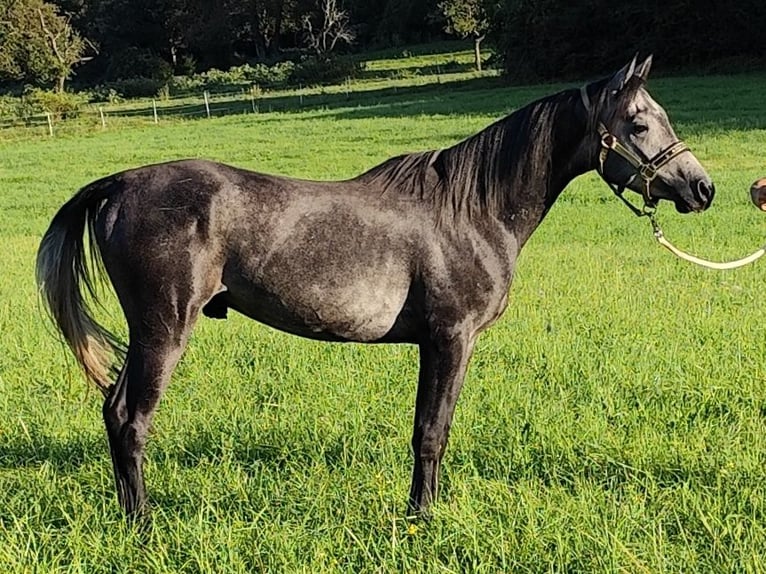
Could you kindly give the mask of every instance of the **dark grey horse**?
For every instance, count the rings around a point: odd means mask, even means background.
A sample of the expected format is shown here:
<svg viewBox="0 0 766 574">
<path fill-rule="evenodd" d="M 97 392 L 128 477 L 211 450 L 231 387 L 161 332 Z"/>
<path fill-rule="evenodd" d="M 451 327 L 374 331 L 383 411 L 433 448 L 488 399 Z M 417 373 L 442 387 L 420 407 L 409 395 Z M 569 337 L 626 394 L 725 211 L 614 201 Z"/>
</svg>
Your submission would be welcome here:
<svg viewBox="0 0 766 574">
<path fill-rule="evenodd" d="M 84 187 L 58 211 L 42 241 L 37 258 L 37 279 L 53 318 L 87 375 L 106 395 L 103 411 L 120 503 L 129 516 L 143 509 L 146 500 L 142 472 L 144 447 L 152 417 L 200 313 L 222 319 L 230 309 L 289 333 L 326 341 L 417 344 L 421 354 L 412 445 L 415 460 L 408 506 L 412 512 L 424 512 L 437 495 L 440 463 L 444 454 L 453 413 L 477 336 L 503 313 L 518 253 L 568 183 L 576 176 L 595 169 L 620 193 L 626 187 L 642 194 L 648 207 L 661 199 L 671 200 L 680 212 L 701 211 L 710 205 L 715 189 L 700 163 L 677 139 L 664 111 L 644 89 L 651 59 L 637 64 L 635 59 L 611 77 L 538 100 L 450 148 L 395 157 L 353 179 L 339 182 L 313 182 L 266 175 L 203 160 L 175 161 L 114 174 Z M 127 349 L 94 321 L 84 292 L 94 292 L 93 264 L 100 260 L 113 285 L 130 330 Z M 111 385 L 109 364 L 125 355 L 115 381 Z M 86 226 L 90 235 L 90 255 L 83 238 Z"/>
</svg>

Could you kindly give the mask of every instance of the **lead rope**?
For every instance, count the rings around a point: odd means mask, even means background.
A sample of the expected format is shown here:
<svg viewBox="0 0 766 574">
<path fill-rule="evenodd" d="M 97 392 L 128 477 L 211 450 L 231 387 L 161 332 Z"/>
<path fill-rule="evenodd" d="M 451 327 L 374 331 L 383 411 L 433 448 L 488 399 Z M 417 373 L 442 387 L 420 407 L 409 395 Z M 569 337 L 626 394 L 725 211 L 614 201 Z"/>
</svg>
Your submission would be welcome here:
<svg viewBox="0 0 766 574">
<path fill-rule="evenodd" d="M 653 228 L 654 236 L 660 245 L 664 247 L 678 257 L 682 259 L 706 268 L 718 270 L 727 270 L 739 268 L 754 262 L 766 253 L 766 245 L 746 257 L 737 260 L 726 262 L 714 262 L 691 255 L 679 249 L 666 239 L 662 230 L 653 213 L 648 215 Z"/>
</svg>

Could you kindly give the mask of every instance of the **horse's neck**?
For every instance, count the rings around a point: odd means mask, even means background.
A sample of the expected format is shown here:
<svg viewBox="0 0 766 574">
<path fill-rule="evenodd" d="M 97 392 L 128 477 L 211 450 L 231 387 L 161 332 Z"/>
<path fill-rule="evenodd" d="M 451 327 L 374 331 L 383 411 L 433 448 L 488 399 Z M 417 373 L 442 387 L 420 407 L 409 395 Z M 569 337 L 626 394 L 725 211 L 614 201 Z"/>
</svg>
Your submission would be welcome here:
<svg viewBox="0 0 766 574">
<path fill-rule="evenodd" d="M 539 225 L 567 185 L 576 177 L 592 169 L 592 154 L 585 143 L 586 135 L 586 122 L 580 117 L 575 117 L 574 112 L 571 121 L 560 111 L 555 123 L 545 163 L 532 170 L 526 171 L 529 175 L 512 183 L 512 189 L 508 190 L 509 198 L 505 208 L 504 220 L 515 236 L 520 246 L 524 244 Z"/>
</svg>

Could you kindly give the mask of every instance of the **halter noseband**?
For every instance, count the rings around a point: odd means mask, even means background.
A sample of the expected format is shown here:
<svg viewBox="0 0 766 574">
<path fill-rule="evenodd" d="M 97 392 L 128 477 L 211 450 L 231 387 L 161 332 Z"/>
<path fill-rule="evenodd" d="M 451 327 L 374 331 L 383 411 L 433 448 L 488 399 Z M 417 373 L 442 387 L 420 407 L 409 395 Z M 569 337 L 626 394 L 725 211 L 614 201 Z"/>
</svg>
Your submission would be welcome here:
<svg viewBox="0 0 766 574">
<path fill-rule="evenodd" d="M 662 150 L 650 159 L 645 161 L 635 153 L 620 142 L 618 138 L 609 132 L 603 123 L 599 121 L 598 128 L 600 139 L 601 149 L 599 157 L 598 173 L 620 200 L 638 216 L 650 215 L 654 211 L 656 204 L 650 193 L 651 184 L 656 179 L 660 169 L 683 152 L 690 151 L 687 145 L 682 141 L 676 141 Z M 627 161 L 636 171 L 625 184 L 618 185 L 610 182 L 606 179 L 604 172 L 604 164 L 610 151 L 615 153 Z M 623 195 L 624 189 L 634 181 L 636 177 L 640 177 L 644 183 L 642 190 L 644 205 L 639 209 Z M 588 113 L 591 109 L 590 101 L 585 85 L 580 90 L 581 99 Z"/>
</svg>

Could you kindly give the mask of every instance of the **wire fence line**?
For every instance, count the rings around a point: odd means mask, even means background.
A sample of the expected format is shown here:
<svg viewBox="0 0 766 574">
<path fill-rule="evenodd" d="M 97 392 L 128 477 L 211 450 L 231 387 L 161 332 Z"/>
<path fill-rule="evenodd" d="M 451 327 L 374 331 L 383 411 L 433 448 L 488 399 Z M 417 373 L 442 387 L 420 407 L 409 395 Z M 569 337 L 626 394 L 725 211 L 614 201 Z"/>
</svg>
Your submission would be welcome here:
<svg viewBox="0 0 766 574">
<path fill-rule="evenodd" d="M 139 123 L 160 125 L 164 119 L 206 118 L 236 114 L 257 114 L 263 112 L 290 112 L 310 109 L 380 104 L 424 89 L 432 90 L 436 84 L 446 89 L 469 80 L 495 80 L 499 74 L 495 69 L 482 72 L 461 72 L 446 74 L 434 74 L 392 79 L 353 81 L 349 79 L 342 83 L 330 86 L 299 86 L 293 89 L 267 90 L 255 85 L 242 87 L 237 91 L 203 91 L 193 94 L 146 99 L 84 104 L 71 113 L 43 113 L 18 117 L 0 117 L 0 138 L 24 134 L 23 137 L 53 137 L 60 133 L 70 134 L 79 131 L 118 129 Z"/>
<path fill-rule="evenodd" d="M 321 86 L 299 85 L 291 88 L 267 90 L 258 85 L 243 86 L 236 91 L 210 90 L 173 96 L 161 95 L 154 98 L 147 98 L 83 104 L 77 110 L 61 113 L 41 113 L 30 115 L 0 117 L 0 135 L 4 130 L 28 128 L 53 137 L 60 127 L 74 126 L 107 129 L 112 124 L 119 128 L 121 119 L 144 119 L 150 123 L 160 124 L 163 117 L 172 118 L 210 117 L 234 114 L 280 111 L 292 111 L 338 103 L 339 99 L 347 103 L 354 94 L 364 98 L 375 92 L 393 92 L 402 91 L 444 81 L 455 81 L 476 76 L 472 73 L 444 75 L 431 74 L 410 78 L 392 79 L 353 80 L 349 78 L 339 84 Z"/>
<path fill-rule="evenodd" d="M 72 112 L 58 114 L 49 112 L 19 117 L 0 117 L 0 131 L 14 129 L 28 129 L 53 137 L 62 126 L 92 127 L 106 129 L 113 125 L 119 126 L 119 120 L 128 119 L 144 119 L 148 123 L 159 124 L 163 118 L 176 118 L 209 117 L 242 113 L 259 113 L 262 107 L 272 112 L 275 103 L 264 99 L 265 94 L 259 89 L 254 87 L 234 92 L 220 92 L 212 93 L 204 90 L 201 94 L 117 102 L 112 103 L 108 102 L 87 104 Z M 300 107 L 304 100 L 304 89 L 291 93 L 291 100 Z"/>
</svg>

